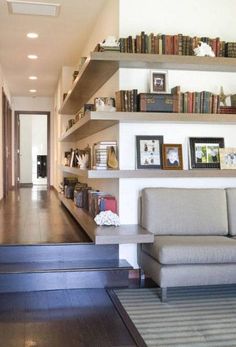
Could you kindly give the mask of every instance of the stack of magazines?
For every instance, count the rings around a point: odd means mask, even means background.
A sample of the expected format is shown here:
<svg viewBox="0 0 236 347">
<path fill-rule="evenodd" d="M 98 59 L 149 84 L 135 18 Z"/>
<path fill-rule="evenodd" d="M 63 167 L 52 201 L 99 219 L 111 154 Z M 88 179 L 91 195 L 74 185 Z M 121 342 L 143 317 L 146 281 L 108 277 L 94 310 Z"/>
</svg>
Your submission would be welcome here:
<svg viewBox="0 0 236 347">
<path fill-rule="evenodd" d="M 111 147 L 113 147 L 114 151 L 117 152 L 117 142 L 115 141 L 103 141 L 94 144 L 94 154 L 93 156 L 94 160 L 93 165 L 93 169 L 98 169 L 105 170 L 109 168 L 108 163 L 108 152 Z"/>
</svg>

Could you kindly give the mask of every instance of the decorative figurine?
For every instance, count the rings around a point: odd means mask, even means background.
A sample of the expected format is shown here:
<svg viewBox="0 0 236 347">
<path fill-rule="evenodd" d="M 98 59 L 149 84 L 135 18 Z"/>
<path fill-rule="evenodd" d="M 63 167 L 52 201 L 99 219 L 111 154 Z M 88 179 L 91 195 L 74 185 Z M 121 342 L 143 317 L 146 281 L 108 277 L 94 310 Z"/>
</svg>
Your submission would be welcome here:
<svg viewBox="0 0 236 347">
<path fill-rule="evenodd" d="M 207 43 L 200 41 L 200 45 L 194 49 L 194 52 L 195 56 L 204 56 L 215 57 L 215 54 L 212 49 Z"/>
<path fill-rule="evenodd" d="M 226 95 L 225 93 L 224 95 L 224 91 L 222 86 L 221 85 L 219 97 L 220 103 L 224 105 L 225 107 L 226 105 L 226 99 L 232 95 L 230 94 Z"/>
<path fill-rule="evenodd" d="M 119 216 L 116 214 L 108 210 L 109 211 L 101 211 L 94 219 L 97 225 L 118 226 L 120 225 L 120 223 Z"/>
</svg>

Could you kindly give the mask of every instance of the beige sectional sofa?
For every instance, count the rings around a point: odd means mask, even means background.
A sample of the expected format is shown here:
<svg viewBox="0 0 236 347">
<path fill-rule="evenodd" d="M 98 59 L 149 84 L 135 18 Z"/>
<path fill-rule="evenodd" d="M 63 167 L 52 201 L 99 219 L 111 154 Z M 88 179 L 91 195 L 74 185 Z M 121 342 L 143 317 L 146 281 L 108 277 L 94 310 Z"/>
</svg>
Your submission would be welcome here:
<svg viewBox="0 0 236 347">
<path fill-rule="evenodd" d="M 139 252 L 139 264 L 144 273 L 152 278 L 161 288 L 162 300 L 166 300 L 168 287 L 203 285 L 236 284 L 236 188 L 222 189 L 201 189 L 147 188 L 142 191 L 142 226 L 155 234 L 154 244 L 143 244 Z"/>
</svg>

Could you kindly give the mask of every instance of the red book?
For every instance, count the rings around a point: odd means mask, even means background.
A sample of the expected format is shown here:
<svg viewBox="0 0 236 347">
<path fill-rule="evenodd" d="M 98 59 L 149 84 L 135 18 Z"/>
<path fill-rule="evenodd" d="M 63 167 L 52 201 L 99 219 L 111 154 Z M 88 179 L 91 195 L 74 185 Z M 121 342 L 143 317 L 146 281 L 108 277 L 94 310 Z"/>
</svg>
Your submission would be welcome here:
<svg viewBox="0 0 236 347">
<path fill-rule="evenodd" d="M 172 55 L 173 53 L 173 42 L 172 35 L 165 35 L 165 54 Z"/>
<path fill-rule="evenodd" d="M 117 202 L 115 198 L 113 197 L 106 197 L 105 199 L 104 197 L 105 205 L 105 210 L 107 211 L 109 210 L 113 212 L 113 213 L 117 213 Z"/>
</svg>

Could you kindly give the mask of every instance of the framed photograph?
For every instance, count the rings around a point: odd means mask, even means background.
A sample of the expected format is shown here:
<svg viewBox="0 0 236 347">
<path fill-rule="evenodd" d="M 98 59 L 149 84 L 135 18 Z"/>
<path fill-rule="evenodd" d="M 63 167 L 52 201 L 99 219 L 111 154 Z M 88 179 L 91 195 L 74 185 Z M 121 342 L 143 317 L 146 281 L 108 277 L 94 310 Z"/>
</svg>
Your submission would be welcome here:
<svg viewBox="0 0 236 347">
<path fill-rule="evenodd" d="M 163 170 L 183 170 L 183 166 L 182 149 L 182 145 L 180 144 L 163 144 L 162 147 Z"/>
<path fill-rule="evenodd" d="M 220 168 L 220 148 L 224 148 L 224 138 L 189 138 L 190 161 L 190 168 Z"/>
<path fill-rule="evenodd" d="M 162 155 L 161 150 L 163 142 L 163 136 L 136 136 L 136 147 L 137 161 L 136 159 L 138 169 L 158 169 L 162 168 Z"/>
<path fill-rule="evenodd" d="M 159 71 L 155 70 L 151 70 L 150 75 L 150 92 L 153 93 L 167 93 L 168 91 L 168 72 L 166 71 L 161 70 Z"/>
<path fill-rule="evenodd" d="M 236 148 L 220 148 L 219 153 L 220 151 L 220 168 L 223 169 L 236 169 Z"/>
</svg>

